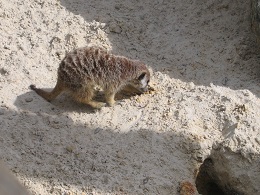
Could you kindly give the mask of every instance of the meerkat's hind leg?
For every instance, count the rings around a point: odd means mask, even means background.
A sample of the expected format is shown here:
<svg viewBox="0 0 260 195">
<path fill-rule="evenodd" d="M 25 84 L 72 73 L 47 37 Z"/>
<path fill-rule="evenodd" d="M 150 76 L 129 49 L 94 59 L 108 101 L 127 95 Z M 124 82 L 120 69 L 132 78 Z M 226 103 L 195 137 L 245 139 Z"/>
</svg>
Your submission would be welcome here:
<svg viewBox="0 0 260 195">
<path fill-rule="evenodd" d="M 77 92 L 72 93 L 72 95 L 76 101 L 80 102 L 81 103 L 87 104 L 94 108 L 99 109 L 104 106 L 105 106 L 105 103 L 96 101 L 93 100 L 94 94 L 94 88 L 90 87 L 86 87 L 88 88 L 82 89 L 77 90 Z"/>
<path fill-rule="evenodd" d="M 45 99 L 50 102 L 52 100 L 56 98 L 59 94 L 65 90 L 64 85 L 59 81 L 57 81 L 56 85 L 52 91 L 50 92 L 45 91 L 42 89 L 37 88 L 35 85 L 30 85 L 30 89 L 34 90 L 36 93 Z"/>
</svg>

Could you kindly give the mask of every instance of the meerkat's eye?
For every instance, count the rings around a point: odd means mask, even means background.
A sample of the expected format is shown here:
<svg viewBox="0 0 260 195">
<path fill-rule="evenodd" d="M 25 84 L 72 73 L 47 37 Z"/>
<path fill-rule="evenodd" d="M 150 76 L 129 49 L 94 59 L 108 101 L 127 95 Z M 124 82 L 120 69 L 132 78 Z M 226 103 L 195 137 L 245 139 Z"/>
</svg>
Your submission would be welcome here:
<svg viewBox="0 0 260 195">
<path fill-rule="evenodd" d="M 145 77 L 146 73 L 142 73 L 138 78 L 138 80 L 141 80 Z"/>
</svg>

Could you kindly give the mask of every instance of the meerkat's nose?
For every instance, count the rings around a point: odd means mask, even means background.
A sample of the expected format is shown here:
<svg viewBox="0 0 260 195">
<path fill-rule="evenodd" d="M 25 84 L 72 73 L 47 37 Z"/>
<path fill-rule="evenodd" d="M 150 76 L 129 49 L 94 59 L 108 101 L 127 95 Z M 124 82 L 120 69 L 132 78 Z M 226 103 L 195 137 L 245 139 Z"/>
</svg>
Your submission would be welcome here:
<svg viewBox="0 0 260 195">
<path fill-rule="evenodd" d="M 147 86 L 143 88 L 141 88 L 141 92 L 143 92 L 143 93 L 148 91 L 148 87 Z"/>
</svg>

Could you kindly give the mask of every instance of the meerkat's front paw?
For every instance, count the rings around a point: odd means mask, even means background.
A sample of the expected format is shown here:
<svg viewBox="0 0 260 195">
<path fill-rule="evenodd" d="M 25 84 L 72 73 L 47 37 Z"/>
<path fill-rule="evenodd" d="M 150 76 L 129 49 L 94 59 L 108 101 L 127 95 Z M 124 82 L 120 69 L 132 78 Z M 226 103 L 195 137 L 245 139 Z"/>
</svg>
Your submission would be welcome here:
<svg viewBox="0 0 260 195">
<path fill-rule="evenodd" d="M 107 94 L 106 94 L 105 98 L 108 105 L 108 106 L 112 106 L 111 107 L 117 102 L 114 100 L 115 94 L 113 93 L 109 93 Z"/>
<path fill-rule="evenodd" d="M 106 104 L 102 102 L 97 103 L 94 107 L 94 108 L 99 109 L 105 106 Z"/>
<path fill-rule="evenodd" d="M 106 104 L 102 102 L 90 101 L 92 102 L 88 102 L 88 104 L 92 107 L 96 109 L 99 109 L 105 106 Z"/>
<path fill-rule="evenodd" d="M 112 99 L 108 101 L 107 100 L 107 104 L 111 107 L 115 105 L 116 101 Z"/>
</svg>

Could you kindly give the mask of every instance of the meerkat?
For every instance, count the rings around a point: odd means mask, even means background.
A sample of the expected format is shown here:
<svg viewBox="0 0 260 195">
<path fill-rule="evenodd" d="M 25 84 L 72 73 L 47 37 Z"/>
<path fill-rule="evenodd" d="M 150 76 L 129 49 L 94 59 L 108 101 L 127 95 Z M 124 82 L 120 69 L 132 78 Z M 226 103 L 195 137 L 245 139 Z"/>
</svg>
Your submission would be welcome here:
<svg viewBox="0 0 260 195">
<path fill-rule="evenodd" d="M 137 60 L 132 60 L 122 56 L 117 56 L 110 53 L 106 50 L 98 47 L 85 47 L 76 49 L 66 54 L 66 55 L 59 65 L 56 85 L 52 91 L 48 92 L 38 88 L 34 84 L 29 87 L 39 95 L 48 101 L 55 99 L 60 94 L 65 91 L 68 91 L 76 101 L 92 106 L 94 108 L 102 108 L 106 103 L 93 100 L 95 92 L 95 87 L 98 86 L 102 88 L 104 92 L 106 102 L 109 106 L 113 106 L 115 102 L 114 98 L 116 93 L 125 87 L 130 86 L 135 88 L 141 93 L 147 92 L 150 79 L 150 72 L 145 64 Z"/>
</svg>

